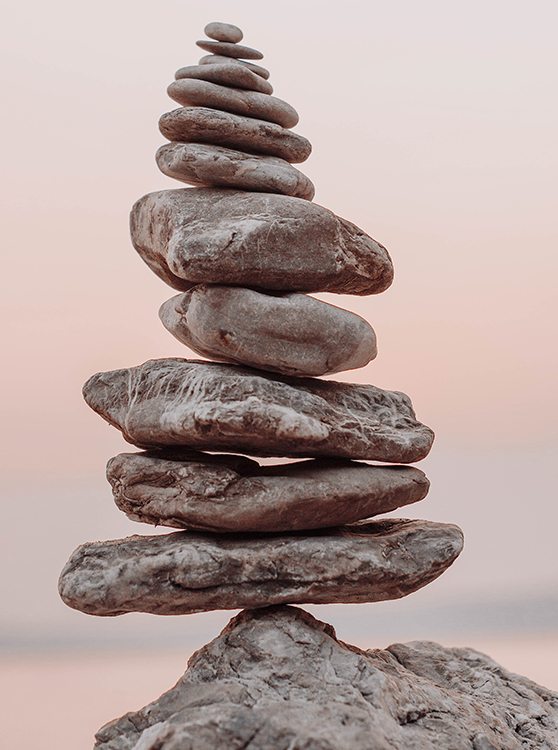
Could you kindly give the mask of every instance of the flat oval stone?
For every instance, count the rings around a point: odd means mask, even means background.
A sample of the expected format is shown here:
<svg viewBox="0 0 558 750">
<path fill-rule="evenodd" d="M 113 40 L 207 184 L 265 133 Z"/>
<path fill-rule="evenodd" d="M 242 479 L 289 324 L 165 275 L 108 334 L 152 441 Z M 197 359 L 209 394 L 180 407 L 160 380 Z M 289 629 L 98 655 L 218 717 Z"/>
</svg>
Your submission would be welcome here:
<svg viewBox="0 0 558 750">
<path fill-rule="evenodd" d="M 241 190 L 285 194 L 312 201 L 315 191 L 313 183 L 302 173 L 286 161 L 272 156 L 252 155 L 215 145 L 190 143 L 172 143 L 161 146 L 156 154 L 156 161 L 161 171 L 171 177 L 196 186 L 227 187 Z"/>
<path fill-rule="evenodd" d="M 243 117 L 226 112 L 202 107 L 183 107 L 162 115 L 159 121 L 159 127 L 162 134 L 171 141 L 210 143 L 236 149 L 241 151 L 275 156 L 291 163 L 300 163 L 306 160 L 311 152 L 311 144 L 307 139 L 274 123 L 249 117 Z"/>
<path fill-rule="evenodd" d="M 120 430 L 125 440 L 141 448 L 160 448 L 179 445 L 197 449 L 269 456 L 350 458 L 400 463 L 418 462 L 428 454 L 434 437 L 432 430 L 417 421 L 409 397 L 402 393 L 382 390 L 373 386 L 307 378 L 272 375 L 244 367 L 176 358 L 149 361 L 137 367 L 96 374 L 85 383 L 83 393 L 87 404 L 108 422 Z"/>
<path fill-rule="evenodd" d="M 211 54 L 204 56 L 198 61 L 199 65 L 216 64 L 233 64 L 245 66 L 258 75 L 267 80 L 270 76 L 270 72 L 266 69 L 256 64 L 224 56 Z"/>
<path fill-rule="evenodd" d="M 205 34 L 212 39 L 223 42 L 237 43 L 241 41 L 243 37 L 243 33 L 240 28 L 234 25 L 221 22 L 211 22 L 205 26 L 204 31 Z"/>
<path fill-rule="evenodd" d="M 191 79 L 180 79 L 170 84 L 167 90 L 169 96 L 183 106 L 195 106 L 208 107 L 229 112 L 236 114 L 274 122 L 285 128 L 291 128 L 298 123 L 298 115 L 295 109 L 286 102 L 275 97 L 257 92 L 230 88 L 206 81 Z"/>
<path fill-rule="evenodd" d="M 197 46 L 206 51 L 215 54 L 238 59 L 253 59 L 257 60 L 263 58 L 263 54 L 256 49 L 233 43 L 214 41 L 200 40 L 196 42 Z"/>
<path fill-rule="evenodd" d="M 293 293 L 277 296 L 239 287 L 198 285 L 192 289 L 165 302 L 159 312 L 163 325 L 179 340 L 195 352 L 211 359 L 296 376 L 318 376 L 363 367 L 377 355 L 376 338 L 373 330 L 366 320 L 355 314 L 305 295 Z"/>
<path fill-rule="evenodd" d="M 61 573 L 59 584 L 60 595 L 68 606 L 89 614 L 111 616 L 136 611 L 168 615 L 186 614 L 219 609 L 255 608 L 287 603 L 360 603 L 400 598 L 430 583 L 452 564 L 462 550 L 463 538 L 458 526 L 415 520 L 388 519 L 318 531 L 263 536 L 253 535 L 217 535 L 198 532 L 175 532 L 168 535 L 134 536 L 119 540 L 84 544 L 75 551 Z"/>
<path fill-rule="evenodd" d="M 111 459 L 107 466 L 107 478 L 111 485 L 116 504 L 131 520 L 154 525 L 214 532 L 269 532 L 302 530 L 342 525 L 394 510 L 402 506 L 420 501 L 428 492 L 429 482 L 421 470 L 408 466 L 380 466 L 348 461 L 319 460 L 305 461 L 276 466 L 263 466 L 238 456 L 213 455 L 186 451 L 166 455 L 154 452 L 122 454 Z"/>
<path fill-rule="evenodd" d="M 247 67 L 238 65 L 198 65 L 180 68 L 175 74 L 175 80 L 187 78 L 205 80 L 222 85 L 231 87 L 256 91 L 269 95 L 273 93 L 273 87 L 265 80 L 248 69 Z"/>
</svg>

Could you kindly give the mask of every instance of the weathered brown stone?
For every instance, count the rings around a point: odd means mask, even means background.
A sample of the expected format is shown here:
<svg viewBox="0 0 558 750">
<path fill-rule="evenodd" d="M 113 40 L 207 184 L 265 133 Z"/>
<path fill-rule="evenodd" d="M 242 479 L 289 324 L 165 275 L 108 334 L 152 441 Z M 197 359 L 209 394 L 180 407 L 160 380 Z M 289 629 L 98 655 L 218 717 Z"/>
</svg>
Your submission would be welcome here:
<svg viewBox="0 0 558 750">
<path fill-rule="evenodd" d="M 558 748 L 558 694 L 504 669 L 489 657 L 470 648 L 445 648 L 435 643 L 417 641 L 364 651 L 337 640 L 334 629 L 298 608 L 284 606 L 243 612 L 232 620 L 219 637 L 192 656 L 187 671 L 174 688 L 144 708 L 105 725 L 97 734 L 96 750 L 171 750 L 233 748 L 255 750 L 450 750 L 552 750 Z"/>
<path fill-rule="evenodd" d="M 61 597 L 68 606 L 90 614 L 112 616 L 137 611 L 169 615 L 221 609 L 252 608 L 285 603 L 358 603 L 400 598 L 430 583 L 452 564 L 462 549 L 462 534 L 458 526 L 415 520 L 387 519 L 316 531 L 261 536 L 254 534 L 229 535 L 194 532 L 174 532 L 168 535 L 134 536 L 119 540 L 86 544 L 76 550 L 61 573 L 59 587 Z"/>
<path fill-rule="evenodd" d="M 420 501 L 428 493 L 429 483 L 422 471 L 410 466 L 378 466 L 348 461 L 321 460 L 305 461 L 273 466 L 260 466 L 255 462 L 236 456 L 215 455 L 186 451 L 171 453 L 153 451 L 145 453 L 121 454 L 111 459 L 107 466 L 107 478 L 112 486 L 116 505 L 133 521 L 176 528 L 218 532 L 265 532 L 292 531 L 342 525 L 394 510 L 404 505 Z"/>
<path fill-rule="evenodd" d="M 157 164 L 162 172 L 171 177 L 196 186 L 206 186 L 225 187 L 242 190 L 275 193 L 293 196 L 306 200 L 312 200 L 315 192 L 313 183 L 302 173 L 286 161 L 277 157 L 247 154 L 243 152 L 210 144 L 184 143 L 168 143 L 159 148 L 156 155 Z"/>
<path fill-rule="evenodd" d="M 195 79 L 206 80 L 218 84 L 238 88 L 256 91 L 265 94 L 273 94 L 273 87 L 267 81 L 244 66 L 238 65 L 222 64 L 224 65 L 205 65 L 189 66 L 181 68 L 175 73 L 175 79 L 191 78 Z"/>
<path fill-rule="evenodd" d="M 146 195 L 134 205 L 131 215 L 131 234 L 134 247 L 153 271 L 174 288 L 184 291 L 199 283 L 234 285 L 281 291 L 322 291 L 362 295 L 380 293 L 389 287 L 393 278 L 393 267 L 387 250 L 357 227 L 326 209 L 311 202 L 288 196 L 229 190 L 191 188 L 179 190 L 166 190 Z"/>
<path fill-rule="evenodd" d="M 401 463 L 419 461 L 429 453 L 434 432 L 417 421 L 409 398 L 403 393 L 382 390 L 373 386 L 266 374 L 258 370 L 228 365 L 176 358 L 149 361 L 137 367 L 96 374 L 84 385 L 84 396 L 89 406 L 121 431 L 127 441 L 144 448 L 182 445 L 197 449 L 274 456 L 355 458 Z"/>
<path fill-rule="evenodd" d="M 261 77 L 267 80 L 270 76 L 270 72 L 266 69 L 256 64 L 233 58 L 220 55 L 211 54 L 202 57 L 198 62 L 199 65 L 216 64 L 236 64 L 245 66 Z"/>
<path fill-rule="evenodd" d="M 192 350 L 210 359 L 248 366 L 289 375 L 316 376 L 363 367 L 377 355 L 376 338 L 373 330 L 363 318 L 340 308 L 301 294 L 272 295 L 240 287 L 200 285 L 165 302 L 159 312 L 163 324 L 178 339 Z"/>
<path fill-rule="evenodd" d="M 200 40 L 196 42 L 197 46 L 206 51 L 215 54 L 234 58 L 252 60 L 258 60 L 263 58 L 263 54 L 255 49 L 234 43 L 216 41 Z"/>
<path fill-rule="evenodd" d="M 212 39 L 222 42 L 238 43 L 242 40 L 243 36 L 242 30 L 236 26 L 231 24 L 220 22 L 211 22 L 205 26 L 204 31 L 205 34 Z"/>
</svg>

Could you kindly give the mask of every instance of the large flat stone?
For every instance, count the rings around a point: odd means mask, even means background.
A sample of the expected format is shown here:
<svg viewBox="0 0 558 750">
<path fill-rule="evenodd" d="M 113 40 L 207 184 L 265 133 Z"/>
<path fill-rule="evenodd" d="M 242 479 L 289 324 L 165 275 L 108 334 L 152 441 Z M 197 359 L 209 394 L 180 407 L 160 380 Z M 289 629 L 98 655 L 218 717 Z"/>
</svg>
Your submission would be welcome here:
<svg viewBox="0 0 558 750">
<path fill-rule="evenodd" d="M 171 177 L 196 186 L 228 187 L 239 190 L 256 191 L 289 195 L 312 201 L 315 191 L 313 183 L 302 173 L 286 161 L 277 157 L 247 154 L 240 151 L 209 144 L 183 143 L 168 143 L 159 148 L 156 154 L 156 161 L 161 171 Z"/>
<path fill-rule="evenodd" d="M 388 288 L 393 278 L 393 267 L 386 249 L 354 225 L 322 207 L 308 201 L 288 196 L 209 188 L 188 188 L 150 193 L 135 203 L 131 215 L 131 234 L 134 247 L 153 271 L 174 288 L 184 291 L 199 283 L 234 285 L 279 291 L 328 292 L 362 295 L 378 293 Z"/>
<path fill-rule="evenodd" d="M 202 57 L 199 61 L 199 65 L 224 64 L 235 64 L 245 66 L 266 80 L 270 78 L 270 72 L 266 69 L 258 65 L 238 59 L 216 54 L 210 54 Z"/>
<path fill-rule="evenodd" d="M 116 504 L 132 520 L 154 525 L 217 532 L 263 532 L 292 531 L 342 525 L 394 510 L 400 507 L 424 499 L 430 484 L 422 471 L 410 466 L 377 466 L 348 461 L 320 460 L 298 462 L 274 466 L 260 466 L 255 462 L 236 456 L 213 455 L 186 451 L 169 454 L 154 451 L 146 453 L 121 454 L 111 459 L 107 466 L 107 477 L 112 486 Z"/>
<path fill-rule="evenodd" d="M 194 351 L 209 359 L 243 365 L 290 375 L 317 376 L 363 367 L 377 355 L 376 337 L 370 325 L 360 316 L 308 296 L 295 293 L 278 296 L 239 287 L 199 285 L 192 289 L 165 302 L 159 312 L 163 324 L 177 338 Z"/>
<path fill-rule="evenodd" d="M 191 448 L 272 456 L 356 458 L 401 463 L 419 461 L 429 453 L 434 432 L 417 421 L 409 398 L 403 393 L 382 390 L 373 386 L 266 374 L 260 371 L 229 365 L 175 358 L 149 361 L 137 367 L 96 374 L 84 385 L 84 396 L 89 406 L 121 431 L 126 440 L 140 447 L 157 447 L 183 445 Z"/>
<path fill-rule="evenodd" d="M 86 544 L 76 549 L 60 575 L 59 594 L 68 606 L 90 614 L 112 616 L 137 611 L 168 615 L 186 614 L 217 609 L 252 608 L 285 603 L 358 603 L 400 598 L 428 584 L 450 566 L 462 549 L 462 533 L 457 526 L 424 521 L 388 519 L 317 531 L 262 536 L 254 534 L 230 535 L 183 531 L 154 536 L 134 536 L 119 540 Z"/>
<path fill-rule="evenodd" d="M 334 629 L 294 606 L 245 611 L 232 620 L 220 636 L 192 656 L 187 671 L 172 690 L 138 712 L 131 712 L 103 727 L 97 734 L 96 750 L 213 750 L 220 748 L 259 750 L 494 750 L 552 750 L 558 748 L 558 694 L 503 668 L 486 655 L 469 648 L 445 648 L 433 642 L 418 641 L 365 651 L 337 640 Z"/>
<path fill-rule="evenodd" d="M 234 58 L 257 59 L 263 59 L 263 54 L 255 49 L 234 43 L 218 41 L 201 40 L 196 42 L 197 46 L 206 51 L 216 54 Z"/>
<path fill-rule="evenodd" d="M 222 85 L 238 88 L 256 91 L 265 94 L 273 94 L 273 88 L 270 83 L 243 65 L 235 65 L 227 64 L 215 65 L 199 65 L 182 67 L 175 74 L 175 79 L 187 78 L 191 78 L 210 81 Z"/>
</svg>

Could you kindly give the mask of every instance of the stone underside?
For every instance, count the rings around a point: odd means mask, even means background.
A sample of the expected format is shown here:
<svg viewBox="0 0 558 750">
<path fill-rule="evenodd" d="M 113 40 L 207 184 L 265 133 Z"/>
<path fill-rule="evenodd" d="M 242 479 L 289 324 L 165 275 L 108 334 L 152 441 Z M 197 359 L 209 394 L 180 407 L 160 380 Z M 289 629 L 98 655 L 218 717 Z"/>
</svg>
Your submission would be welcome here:
<svg viewBox="0 0 558 750">
<path fill-rule="evenodd" d="M 552 750 L 558 748 L 558 694 L 504 669 L 487 656 L 469 648 L 445 648 L 435 643 L 418 641 L 365 651 L 338 641 L 332 628 L 298 608 L 282 606 L 243 612 L 232 620 L 219 637 L 192 656 L 187 671 L 174 688 L 136 713 L 130 713 L 106 725 L 97 734 L 96 750 L 315 750 Z"/>
</svg>

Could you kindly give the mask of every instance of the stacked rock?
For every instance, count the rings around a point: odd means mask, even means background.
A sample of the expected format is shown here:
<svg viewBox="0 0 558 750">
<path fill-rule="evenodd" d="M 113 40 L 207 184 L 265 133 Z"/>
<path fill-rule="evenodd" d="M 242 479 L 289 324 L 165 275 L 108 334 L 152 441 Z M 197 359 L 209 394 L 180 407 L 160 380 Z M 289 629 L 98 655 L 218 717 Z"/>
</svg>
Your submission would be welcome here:
<svg viewBox="0 0 558 750">
<path fill-rule="evenodd" d="M 108 461 L 108 475 L 117 505 L 134 521 L 180 529 L 167 535 L 141 536 L 83 545 L 72 556 L 60 578 L 60 594 L 67 604 L 86 613 L 109 616 L 135 611 L 177 615 L 215 609 L 256 608 L 288 603 L 369 602 L 401 597 L 431 582 L 453 562 L 462 548 L 462 534 L 455 525 L 401 519 L 365 520 L 425 498 L 430 484 L 420 469 L 402 465 L 427 456 L 434 434 L 417 420 L 408 396 L 370 386 L 323 380 L 315 377 L 364 366 L 377 355 L 375 333 L 361 317 L 304 294 L 320 291 L 364 295 L 382 292 L 392 283 L 392 264 L 386 249 L 353 224 L 311 202 L 315 188 L 292 164 L 306 160 L 311 144 L 290 130 L 299 120 L 292 106 L 273 96 L 268 71 L 249 61 L 263 57 L 258 51 L 240 45 L 242 31 L 228 24 L 212 23 L 205 28 L 210 40 L 197 43 L 210 54 L 197 65 L 180 69 L 168 92 L 182 107 L 162 116 L 159 127 L 170 142 L 159 149 L 156 162 L 164 173 L 196 187 L 156 192 L 139 199 L 131 213 L 133 245 L 150 268 L 181 293 L 162 305 L 160 316 L 166 328 L 191 349 L 215 362 L 168 358 L 93 376 L 83 388 L 87 403 L 143 452 L 122 454 Z M 311 459 L 279 465 L 259 465 L 254 459 L 232 454 Z"/>
</svg>

